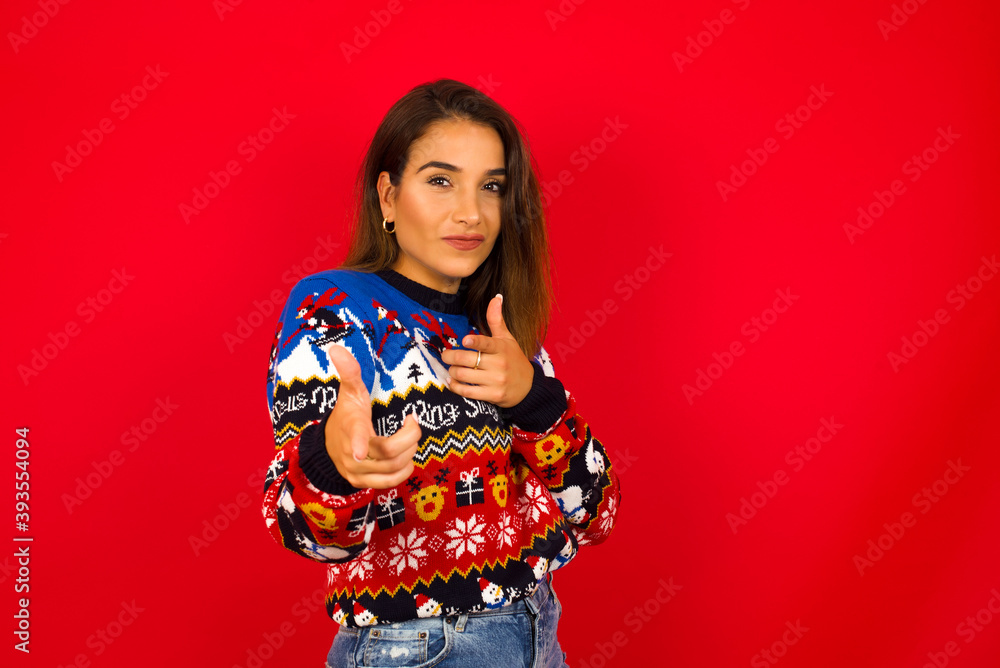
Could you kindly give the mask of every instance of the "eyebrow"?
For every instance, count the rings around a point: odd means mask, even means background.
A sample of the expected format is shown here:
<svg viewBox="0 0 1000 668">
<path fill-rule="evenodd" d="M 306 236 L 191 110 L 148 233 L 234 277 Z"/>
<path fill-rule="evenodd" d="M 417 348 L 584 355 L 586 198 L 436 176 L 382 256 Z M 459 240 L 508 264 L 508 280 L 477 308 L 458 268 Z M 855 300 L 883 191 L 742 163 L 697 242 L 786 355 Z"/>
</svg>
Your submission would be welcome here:
<svg viewBox="0 0 1000 668">
<path fill-rule="evenodd" d="M 436 168 L 456 172 L 462 172 L 462 169 L 449 163 L 437 161 L 431 161 L 426 163 L 417 169 L 416 174 L 427 168 Z M 504 167 L 490 169 L 485 172 L 485 176 L 506 176 L 506 171 Z"/>
</svg>

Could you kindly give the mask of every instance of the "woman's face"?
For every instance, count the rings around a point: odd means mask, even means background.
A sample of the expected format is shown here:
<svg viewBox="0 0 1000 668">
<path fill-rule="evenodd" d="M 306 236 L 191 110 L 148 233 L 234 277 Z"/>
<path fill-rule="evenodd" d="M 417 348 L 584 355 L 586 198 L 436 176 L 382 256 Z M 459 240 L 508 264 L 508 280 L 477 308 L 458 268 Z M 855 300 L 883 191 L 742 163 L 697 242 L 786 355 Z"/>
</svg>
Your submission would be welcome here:
<svg viewBox="0 0 1000 668">
<path fill-rule="evenodd" d="M 401 252 L 392 268 L 403 276 L 441 292 L 456 294 L 462 278 L 471 275 L 488 257 L 499 235 L 502 192 L 506 183 L 503 144 L 497 132 L 492 128 L 465 121 L 442 121 L 431 124 L 424 135 L 412 143 L 408 162 L 397 188 L 391 185 L 387 171 L 380 172 L 378 186 L 383 216 L 395 222 L 395 236 Z"/>
</svg>

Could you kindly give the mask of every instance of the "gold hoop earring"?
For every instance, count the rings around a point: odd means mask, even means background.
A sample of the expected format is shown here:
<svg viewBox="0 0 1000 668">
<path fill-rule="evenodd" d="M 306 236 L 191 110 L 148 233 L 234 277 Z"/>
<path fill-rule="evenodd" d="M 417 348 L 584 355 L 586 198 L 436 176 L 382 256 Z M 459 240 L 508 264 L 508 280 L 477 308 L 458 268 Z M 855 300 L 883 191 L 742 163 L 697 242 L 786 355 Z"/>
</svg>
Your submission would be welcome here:
<svg viewBox="0 0 1000 668">
<path fill-rule="evenodd" d="M 385 217 L 384 216 L 382 225 L 384 230 L 384 231 L 390 234 L 394 234 L 395 230 L 395 226 L 394 221 L 387 221 L 387 217 Z M 393 222 L 393 227 L 390 231 L 387 226 L 387 222 Z"/>
</svg>

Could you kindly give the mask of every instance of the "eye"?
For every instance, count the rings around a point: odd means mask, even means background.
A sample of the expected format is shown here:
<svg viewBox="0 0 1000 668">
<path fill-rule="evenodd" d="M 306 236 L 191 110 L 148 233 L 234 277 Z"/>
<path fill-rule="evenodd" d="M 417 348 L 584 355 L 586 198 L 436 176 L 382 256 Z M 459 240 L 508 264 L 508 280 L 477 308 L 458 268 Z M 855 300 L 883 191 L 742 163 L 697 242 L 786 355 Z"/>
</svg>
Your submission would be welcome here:
<svg viewBox="0 0 1000 668">
<path fill-rule="evenodd" d="M 490 188 L 490 192 L 496 193 L 498 195 L 502 195 L 506 192 L 507 188 L 507 184 L 502 181 L 498 181 L 497 179 L 490 179 L 484 187 L 486 188 Z"/>
<path fill-rule="evenodd" d="M 489 190 L 489 191 L 498 194 L 503 194 L 505 191 L 505 183 L 496 179 L 492 179 L 483 186 Z M 448 177 L 441 175 L 431 176 L 427 181 L 427 183 L 433 186 L 442 188 L 451 183 Z"/>
</svg>

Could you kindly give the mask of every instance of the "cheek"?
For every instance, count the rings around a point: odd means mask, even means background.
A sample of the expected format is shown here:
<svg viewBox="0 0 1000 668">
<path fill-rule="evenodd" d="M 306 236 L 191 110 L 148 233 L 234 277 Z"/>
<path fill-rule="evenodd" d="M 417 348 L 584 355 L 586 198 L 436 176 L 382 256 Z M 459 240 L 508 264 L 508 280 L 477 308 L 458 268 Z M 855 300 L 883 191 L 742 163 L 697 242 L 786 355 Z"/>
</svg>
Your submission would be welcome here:
<svg viewBox="0 0 1000 668">
<path fill-rule="evenodd" d="M 491 220 L 494 221 L 491 227 L 492 237 L 493 235 L 494 245 L 499 239 L 500 234 L 503 228 L 501 224 L 501 215 L 499 207 L 498 205 L 496 209 L 492 214 Z"/>
<path fill-rule="evenodd" d="M 410 236 L 416 236 L 424 233 L 428 225 L 428 221 L 433 219 L 434 201 L 411 191 L 400 195 L 397 201 L 398 211 L 397 217 L 402 217 Z"/>
<path fill-rule="evenodd" d="M 492 243 L 489 244 L 484 250 L 485 255 L 489 255 L 492 252 L 493 248 L 499 244 L 499 235 L 493 237 Z M 483 245 L 486 246 L 486 244 Z"/>
<path fill-rule="evenodd" d="M 450 214 L 455 205 L 454 198 L 447 192 L 436 191 L 428 188 L 429 189 L 416 193 L 413 199 L 413 205 L 419 207 L 420 211 L 424 212 L 424 218 L 433 219 L 437 219 L 443 216 Z"/>
<path fill-rule="evenodd" d="M 432 219 L 433 213 L 420 203 L 417 198 L 411 196 L 400 208 L 397 218 L 402 218 L 402 225 L 398 224 L 396 233 L 397 241 L 404 250 L 411 253 L 418 252 L 434 238 L 434 226 L 428 222 Z"/>
</svg>

